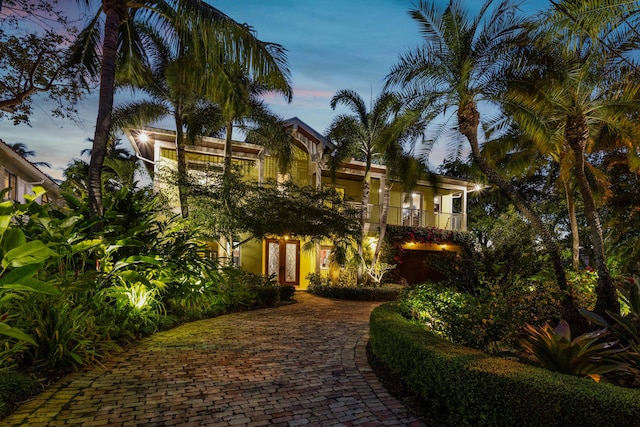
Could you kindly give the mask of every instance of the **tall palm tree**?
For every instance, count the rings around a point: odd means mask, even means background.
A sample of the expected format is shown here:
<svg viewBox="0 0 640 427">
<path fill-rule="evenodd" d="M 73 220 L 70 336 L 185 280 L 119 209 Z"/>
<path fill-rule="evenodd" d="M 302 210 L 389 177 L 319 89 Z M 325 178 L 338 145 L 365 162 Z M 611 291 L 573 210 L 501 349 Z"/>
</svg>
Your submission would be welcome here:
<svg viewBox="0 0 640 427">
<path fill-rule="evenodd" d="M 146 56 L 134 23 L 144 22 L 159 28 L 172 46 L 177 40 L 193 39 L 197 54 L 211 69 L 219 69 L 223 55 L 227 62 L 244 64 L 258 80 L 268 77 L 280 87 L 289 87 L 288 72 L 283 50 L 268 49 L 267 45 L 256 38 L 250 27 L 239 24 L 214 7 L 201 0 L 76 0 L 87 6 L 98 6 L 97 12 L 86 28 L 81 32 L 72 49 L 71 62 L 82 63 L 92 76 L 100 75 L 100 90 L 97 121 L 89 170 L 89 199 L 90 211 L 93 216 L 100 216 L 102 212 L 102 192 L 100 176 L 111 124 L 116 72 L 122 79 L 140 83 L 150 77 L 143 66 Z M 101 18 L 105 14 L 104 25 Z"/>
<path fill-rule="evenodd" d="M 181 212 L 183 219 L 189 216 L 186 186 L 187 178 L 187 166 L 185 148 L 186 144 L 195 145 L 202 136 L 214 133 L 223 127 L 219 107 L 205 99 L 207 80 L 203 64 L 194 57 L 194 47 L 179 41 L 177 49 L 173 49 L 167 43 L 166 39 L 151 27 L 140 25 L 138 29 L 142 39 L 154 60 L 149 65 L 153 78 L 140 85 L 135 85 L 130 82 L 125 82 L 126 86 L 139 90 L 148 95 L 149 99 L 141 101 L 135 101 L 116 108 L 113 113 L 112 128 L 120 129 L 143 126 L 149 123 L 168 117 L 173 118 L 176 130 L 175 140 L 178 168 L 177 183 Z"/>
<path fill-rule="evenodd" d="M 434 109 L 444 114 L 451 109 L 456 109 L 457 129 L 469 142 L 474 162 L 494 185 L 500 188 L 531 223 L 543 241 L 551 259 L 558 286 L 564 291 L 568 290 L 566 276 L 559 250 L 555 239 L 540 217 L 510 183 L 491 166 L 482 155 L 478 137 L 480 118 L 478 102 L 496 101 L 503 87 L 502 71 L 507 64 L 509 50 L 520 34 L 524 21 L 517 14 L 517 7 L 508 0 L 497 2 L 487 0 L 475 17 L 470 17 L 459 0 L 452 0 L 443 11 L 433 3 L 421 0 L 409 13 L 418 24 L 424 40 L 421 46 L 401 56 L 399 63 L 393 67 L 387 77 L 387 88 L 400 86 L 408 103 L 416 99 L 432 98 Z M 569 294 L 563 301 L 566 315 L 572 319 L 581 320 Z"/>
<path fill-rule="evenodd" d="M 572 259 L 572 268 L 577 271 L 579 267 L 579 260 L 580 238 L 576 207 L 576 200 L 577 184 L 572 172 L 574 160 L 568 149 L 560 132 L 555 132 L 547 138 L 543 139 L 544 143 L 536 142 L 516 127 L 500 138 L 488 141 L 483 146 L 483 155 L 492 166 L 497 165 L 502 169 L 507 176 L 518 176 L 535 174 L 539 170 L 549 169 L 550 162 L 557 164 L 555 172 L 548 175 L 554 180 L 553 185 L 558 193 L 564 194 L 571 235 Z M 587 164 L 590 181 L 604 197 L 608 194 L 608 177 L 593 165 Z M 591 143 L 586 152 L 590 153 L 593 149 Z M 513 111 L 511 115 L 518 115 Z"/>
<path fill-rule="evenodd" d="M 237 126 L 247 131 L 253 130 L 252 134 L 253 142 L 269 145 L 279 153 L 280 160 L 285 162 L 280 165 L 286 167 L 290 159 L 291 139 L 283 120 L 269 110 L 267 106 L 261 98 L 266 92 L 279 93 L 290 103 L 292 96 L 292 91 L 290 87 L 281 87 L 273 84 L 267 79 L 257 80 L 248 73 L 245 67 L 229 64 L 224 69 L 225 73 L 212 76 L 212 90 L 207 93 L 208 97 L 220 107 L 221 115 L 225 131 L 225 149 L 223 174 L 231 173 L 233 129 Z M 273 139 L 267 138 L 266 135 L 276 136 L 274 132 L 281 138 Z M 256 132 L 257 128 L 262 131 Z"/>
<path fill-rule="evenodd" d="M 615 23 L 609 23 L 597 31 L 601 40 L 593 40 L 584 33 L 576 35 L 556 27 L 553 14 L 546 25 L 542 25 L 534 34 L 527 48 L 532 55 L 521 56 L 521 62 L 514 72 L 519 78 L 512 83 L 506 99 L 511 104 L 520 127 L 541 145 L 551 141 L 562 141 L 563 146 L 559 148 L 572 157 L 573 165 L 571 169 L 583 200 L 586 217 L 591 233 L 595 265 L 598 275 L 596 311 L 603 316 L 607 310 L 618 314 L 620 308 L 615 287 L 607 266 L 602 228 L 592 188 L 587 175 L 589 146 L 599 139 L 614 139 L 627 148 L 627 152 L 635 164 L 639 164 L 637 147 L 638 133 L 637 125 L 633 119 L 640 109 L 640 84 L 632 77 L 634 70 L 620 60 L 620 55 L 638 45 L 634 31 L 619 31 Z"/>
<path fill-rule="evenodd" d="M 371 167 L 374 162 L 383 162 L 394 156 L 398 157 L 399 148 L 404 137 L 413 126 L 418 122 L 422 115 L 414 114 L 415 120 L 412 124 L 407 119 L 409 115 L 403 117 L 402 127 L 399 113 L 401 105 L 395 94 L 388 92 L 384 92 L 374 101 L 370 111 L 367 110 L 366 103 L 359 94 L 351 90 L 339 90 L 332 99 L 330 104 L 333 110 L 340 104 L 348 107 L 352 114 L 341 114 L 335 117 L 329 127 L 326 137 L 335 144 L 336 148 L 329 158 L 328 165 L 333 177 L 344 161 L 354 158 L 365 162 L 360 211 L 361 235 L 357 243 L 357 251 L 361 267 L 363 258 L 364 240 L 366 236 L 366 228 L 371 185 Z M 363 282 L 363 269 L 359 266 L 358 273 L 358 283 Z M 387 183 L 384 196 L 387 201 L 389 188 Z M 385 219 L 387 213 L 383 209 L 381 221 Z"/>
</svg>

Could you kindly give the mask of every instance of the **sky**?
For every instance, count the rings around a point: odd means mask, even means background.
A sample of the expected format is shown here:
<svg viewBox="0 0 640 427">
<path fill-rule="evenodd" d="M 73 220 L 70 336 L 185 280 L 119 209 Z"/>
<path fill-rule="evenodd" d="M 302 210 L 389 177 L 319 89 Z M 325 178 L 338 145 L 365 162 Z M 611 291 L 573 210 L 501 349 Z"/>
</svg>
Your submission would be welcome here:
<svg viewBox="0 0 640 427">
<path fill-rule="evenodd" d="M 285 118 L 297 117 L 323 135 L 334 117 L 347 110 L 330 108 L 330 98 L 341 89 L 354 90 L 368 101 L 377 97 L 381 91 L 386 76 L 401 54 L 419 45 L 421 40 L 417 26 L 407 13 L 415 2 L 411 0 L 208 0 L 209 3 L 240 23 L 247 23 L 255 29 L 259 39 L 280 44 L 286 48 L 293 89 L 293 101 L 288 104 L 281 96 L 268 96 L 267 100 L 273 111 Z M 52 169 L 43 168 L 44 172 L 57 179 L 61 179 L 64 168 L 74 158 L 79 158 L 82 150 L 91 147 L 86 140 L 93 137 L 97 112 L 97 89 L 79 104 L 80 119 L 79 123 L 50 117 L 50 107 L 42 97 L 35 98 L 31 126 L 23 125 L 15 126 L 7 119 L 0 120 L 0 139 L 9 143 L 22 142 L 37 154 L 28 160 L 49 162 Z M 549 7 L 549 0 L 526 0 L 520 4 L 524 13 L 532 14 Z M 440 145 L 435 148 L 430 158 L 433 167 L 446 155 L 446 146 Z M 130 101 L 132 94 L 128 91 L 116 93 L 115 105 Z M 479 9 L 480 0 L 462 0 L 471 11 Z M 155 126 L 173 129 L 171 122 L 161 122 Z M 434 0 L 445 5 L 447 0 Z"/>
</svg>

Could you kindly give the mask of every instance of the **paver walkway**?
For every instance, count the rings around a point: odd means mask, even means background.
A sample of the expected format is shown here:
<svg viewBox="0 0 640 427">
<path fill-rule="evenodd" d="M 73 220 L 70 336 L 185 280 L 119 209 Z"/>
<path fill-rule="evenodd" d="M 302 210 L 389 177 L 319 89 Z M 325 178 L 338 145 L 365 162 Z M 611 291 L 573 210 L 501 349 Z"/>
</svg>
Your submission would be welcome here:
<svg viewBox="0 0 640 427">
<path fill-rule="evenodd" d="M 186 324 L 145 339 L 113 358 L 105 367 L 85 370 L 71 375 L 33 400 L 22 405 L 0 424 L 11 426 L 249 426 L 378 426 L 382 425 L 415 426 L 423 425 L 383 388 L 367 363 L 366 350 L 369 314 L 377 303 L 326 300 L 304 293 L 296 293 L 297 303 L 281 307 L 234 314 Z"/>
</svg>

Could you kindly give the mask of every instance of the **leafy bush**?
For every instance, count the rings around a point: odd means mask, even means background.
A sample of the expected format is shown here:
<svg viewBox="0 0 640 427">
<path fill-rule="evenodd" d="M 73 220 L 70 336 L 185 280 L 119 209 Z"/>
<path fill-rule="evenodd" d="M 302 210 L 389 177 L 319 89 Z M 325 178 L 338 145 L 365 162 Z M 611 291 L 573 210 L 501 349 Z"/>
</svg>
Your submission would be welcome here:
<svg viewBox="0 0 640 427">
<path fill-rule="evenodd" d="M 559 310 L 557 289 L 548 283 L 521 280 L 512 283 L 507 287 L 500 287 L 486 282 L 477 290 L 475 295 L 461 291 L 447 282 L 434 283 L 428 282 L 406 289 L 399 298 L 399 303 L 407 317 L 423 323 L 434 333 L 456 343 L 491 352 L 499 352 L 516 345 L 520 329 L 525 323 L 537 323 L 559 318 Z"/>
<path fill-rule="evenodd" d="M 586 427 L 616 424 L 623 425 L 637 425 L 640 418 L 640 396 L 636 391 L 553 372 L 519 363 L 511 360 L 489 356 L 477 350 L 463 347 L 446 341 L 404 318 L 396 304 L 385 304 L 373 310 L 370 323 L 370 333 L 372 349 L 377 358 L 387 364 L 396 375 L 404 379 L 407 385 L 446 417 L 449 425 L 482 426 L 547 426 L 578 425 Z"/>
<path fill-rule="evenodd" d="M 281 285 L 279 287 L 280 301 L 292 301 L 294 295 L 296 291 L 295 287 L 291 285 Z"/>
<path fill-rule="evenodd" d="M 313 273 L 308 276 L 310 283 L 306 292 L 322 297 L 348 300 L 371 301 L 393 301 L 397 299 L 404 287 L 400 285 L 392 285 L 392 284 L 375 287 L 364 287 L 333 285 L 329 284 L 329 279 L 320 277 L 318 273 Z"/>
</svg>

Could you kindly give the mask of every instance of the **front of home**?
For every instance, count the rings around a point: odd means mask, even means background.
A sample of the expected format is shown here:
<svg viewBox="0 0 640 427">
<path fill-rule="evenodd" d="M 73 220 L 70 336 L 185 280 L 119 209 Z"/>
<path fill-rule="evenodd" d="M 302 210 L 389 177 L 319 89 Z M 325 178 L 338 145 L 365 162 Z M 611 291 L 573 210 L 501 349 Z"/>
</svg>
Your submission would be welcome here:
<svg viewBox="0 0 640 427">
<path fill-rule="evenodd" d="M 356 206 L 360 206 L 365 164 L 354 159 L 345 163 L 332 179 L 323 159 L 333 146 L 329 141 L 296 117 L 287 121 L 295 141 L 294 158 L 286 174 L 279 172 L 276 158 L 261 146 L 242 142 L 233 142 L 233 163 L 240 168 L 244 177 L 259 182 L 288 180 L 297 186 L 334 187 Z M 421 230 L 438 230 L 467 231 L 467 193 L 473 189 L 470 182 L 440 176 L 435 182 L 419 181 L 410 194 L 403 193 L 401 184 L 391 186 L 388 225 L 411 227 Z M 249 241 L 236 248 L 231 255 L 235 264 L 250 272 L 276 275 L 280 283 L 293 285 L 305 290 L 309 283 L 308 273 L 328 274 L 332 242 L 326 241 L 311 250 L 302 251 L 304 240 L 291 235 L 274 235 L 260 241 Z M 177 169 L 175 142 L 175 132 L 152 128 L 125 131 L 137 155 L 154 173 L 154 189 L 175 195 L 169 199 L 178 205 L 174 190 L 165 187 L 158 178 L 163 168 Z M 186 146 L 187 168 L 192 174 L 220 170 L 224 161 L 224 139 L 204 137 L 197 146 Z M 415 268 L 424 270 L 419 259 L 430 253 L 456 249 L 455 244 L 440 239 L 437 243 L 430 241 L 405 243 L 402 253 L 405 258 L 399 267 L 410 283 L 423 279 L 425 274 L 415 274 Z M 366 242 L 374 246 L 377 242 L 383 191 L 387 177 L 385 165 L 373 165 L 371 171 L 371 192 L 367 209 Z M 223 248 L 213 246 L 213 251 L 223 255 Z"/>
</svg>

